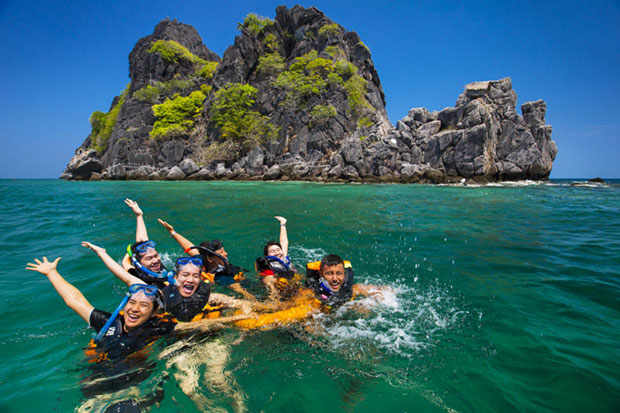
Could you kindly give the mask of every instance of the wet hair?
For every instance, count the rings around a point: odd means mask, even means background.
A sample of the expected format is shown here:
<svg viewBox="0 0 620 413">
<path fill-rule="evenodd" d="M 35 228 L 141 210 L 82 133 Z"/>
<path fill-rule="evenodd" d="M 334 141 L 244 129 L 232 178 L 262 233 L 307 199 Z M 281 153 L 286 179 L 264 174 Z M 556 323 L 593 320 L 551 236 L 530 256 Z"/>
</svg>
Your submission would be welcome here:
<svg viewBox="0 0 620 413">
<path fill-rule="evenodd" d="M 130 249 L 132 253 L 138 260 L 141 258 L 141 254 L 137 251 L 136 247 L 144 242 L 142 241 L 138 242 L 136 242 L 132 244 L 131 243 Z"/>
<path fill-rule="evenodd" d="M 325 266 L 332 266 L 341 264 L 345 265 L 343 260 L 340 256 L 332 254 L 330 254 L 326 256 L 321 260 L 320 269 L 322 272 Z"/>
<path fill-rule="evenodd" d="M 276 245 L 281 248 L 282 248 L 281 244 L 279 242 L 275 241 L 268 241 L 264 247 L 263 251 L 263 255 L 265 256 L 269 255 L 268 252 L 269 248 L 274 245 Z"/>
</svg>

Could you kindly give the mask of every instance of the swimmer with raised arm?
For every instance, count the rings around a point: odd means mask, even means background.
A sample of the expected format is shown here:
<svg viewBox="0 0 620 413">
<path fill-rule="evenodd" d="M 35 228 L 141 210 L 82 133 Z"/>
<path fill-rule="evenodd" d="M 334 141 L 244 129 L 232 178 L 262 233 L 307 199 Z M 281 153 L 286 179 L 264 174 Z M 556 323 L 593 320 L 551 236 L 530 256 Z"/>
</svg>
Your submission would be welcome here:
<svg viewBox="0 0 620 413">
<path fill-rule="evenodd" d="M 287 219 L 281 216 L 273 217 L 279 222 L 280 226 L 279 241 L 268 241 L 263 248 L 263 256 L 257 259 L 255 265 L 257 273 L 261 276 L 263 282 L 267 287 L 269 291 L 269 296 L 271 300 L 280 300 L 290 298 L 301 284 L 300 282 L 301 278 L 295 271 L 288 256 L 289 241 L 286 227 Z"/>
<path fill-rule="evenodd" d="M 228 255 L 221 241 L 217 239 L 210 241 L 204 241 L 198 246 L 174 230 L 174 227 L 165 221 L 158 219 L 158 221 L 190 256 L 201 256 L 203 260 L 205 271 L 203 278 L 210 281 L 229 288 L 234 291 L 240 294 L 247 300 L 256 300 L 256 297 L 242 287 L 240 282 L 245 279 L 243 275 L 244 270 L 240 267 L 230 264 L 228 260 Z"/>
<path fill-rule="evenodd" d="M 209 318 L 218 313 L 221 307 L 241 309 L 244 314 L 254 311 L 272 310 L 273 307 L 253 301 L 241 300 L 221 294 L 211 292 L 210 283 L 201 280 L 202 258 L 198 255 L 191 257 L 181 257 L 177 259 L 174 274 L 173 282 L 163 287 L 162 292 L 163 309 L 180 321 L 195 321 L 205 318 Z M 138 278 L 127 271 L 109 256 L 105 249 L 88 242 L 82 242 L 82 246 L 90 249 L 98 255 L 106 266 L 116 277 L 129 286 L 141 282 Z"/>
<path fill-rule="evenodd" d="M 124 199 L 125 204 L 133 211 L 136 216 L 136 232 L 135 243 L 130 244 L 126 255 L 123 260 L 123 267 L 143 282 L 151 285 L 155 285 L 159 288 L 163 288 L 167 280 L 167 271 L 162 263 L 160 254 L 156 251 L 156 245 L 154 241 L 149 240 L 143 213 L 137 202 L 130 199 Z"/>
</svg>

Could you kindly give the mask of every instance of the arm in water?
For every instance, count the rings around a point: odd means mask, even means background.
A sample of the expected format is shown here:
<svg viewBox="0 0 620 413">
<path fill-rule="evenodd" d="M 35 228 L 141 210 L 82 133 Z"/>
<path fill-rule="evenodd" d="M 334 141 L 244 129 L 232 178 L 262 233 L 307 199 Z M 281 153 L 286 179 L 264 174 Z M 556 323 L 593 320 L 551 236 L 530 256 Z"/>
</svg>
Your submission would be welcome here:
<svg viewBox="0 0 620 413">
<path fill-rule="evenodd" d="M 75 287 L 64 279 L 57 271 L 57 265 L 61 257 L 59 257 L 52 262 L 48 261 L 47 257 L 43 257 L 43 261 L 34 258 L 34 263 L 27 263 L 26 269 L 38 272 L 45 275 L 65 302 L 65 304 L 73 310 L 83 319 L 88 323 L 91 312 L 94 308 L 87 300 L 81 292 Z"/>
<path fill-rule="evenodd" d="M 143 242 L 149 240 L 147 231 L 146 226 L 144 221 L 143 212 L 139 206 L 138 203 L 130 199 L 125 199 L 124 201 L 126 205 L 130 207 L 135 214 L 137 223 L 136 226 L 136 242 Z"/>
<path fill-rule="evenodd" d="M 83 241 L 81 245 L 85 247 L 90 249 L 96 253 L 106 266 L 115 276 L 127 285 L 130 286 L 134 284 L 142 284 L 145 282 L 126 271 L 124 268 L 108 255 L 106 250 L 103 248 L 95 245 L 88 242 Z"/>
</svg>

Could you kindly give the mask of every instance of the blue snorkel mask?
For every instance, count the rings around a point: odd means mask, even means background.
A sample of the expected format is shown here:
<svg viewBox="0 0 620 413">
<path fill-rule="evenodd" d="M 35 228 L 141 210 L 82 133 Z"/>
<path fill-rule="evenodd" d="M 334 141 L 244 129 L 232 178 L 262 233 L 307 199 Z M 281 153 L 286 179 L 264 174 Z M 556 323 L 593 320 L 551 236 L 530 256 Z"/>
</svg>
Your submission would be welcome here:
<svg viewBox="0 0 620 413">
<path fill-rule="evenodd" d="M 158 296 L 159 290 L 154 286 L 142 284 L 134 284 L 130 286 L 128 291 L 119 305 L 107 321 L 103 327 L 94 338 L 94 342 L 99 342 L 105 335 L 120 313 L 124 308 L 132 295 L 142 292 L 147 297 L 153 297 L 153 301 L 159 306 L 161 306 L 161 301 Z"/>
<path fill-rule="evenodd" d="M 158 279 L 167 280 L 171 284 L 175 284 L 174 276 L 174 272 L 170 271 L 164 270 L 160 273 L 157 273 L 143 266 L 136 257 L 136 253 L 144 254 L 150 248 L 155 248 L 156 244 L 152 241 L 147 241 L 139 244 L 135 247 L 136 252 L 134 253 L 131 248 L 131 244 L 129 244 L 127 248 L 127 252 L 130 258 L 131 263 L 135 268 L 144 273 Z"/>
</svg>

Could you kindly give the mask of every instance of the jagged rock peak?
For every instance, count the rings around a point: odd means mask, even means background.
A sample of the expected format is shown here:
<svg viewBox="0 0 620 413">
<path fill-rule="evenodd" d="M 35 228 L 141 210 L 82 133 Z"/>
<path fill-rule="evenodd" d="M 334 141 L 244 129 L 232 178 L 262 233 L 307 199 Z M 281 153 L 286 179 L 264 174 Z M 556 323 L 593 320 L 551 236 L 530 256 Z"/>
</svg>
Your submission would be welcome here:
<svg viewBox="0 0 620 413">
<path fill-rule="evenodd" d="M 164 60 L 159 54 L 149 52 L 154 42 L 161 40 L 176 42 L 188 49 L 190 53 L 207 61 L 221 61 L 220 57 L 215 53 L 209 50 L 203 43 L 202 39 L 194 27 L 174 20 L 164 19 L 155 28 L 153 34 L 139 39 L 129 56 L 129 61 L 131 84 L 130 94 L 156 81 L 168 81 L 176 74 L 187 75 L 191 70 L 191 66 L 182 61 L 177 63 Z"/>
</svg>

